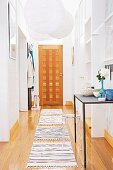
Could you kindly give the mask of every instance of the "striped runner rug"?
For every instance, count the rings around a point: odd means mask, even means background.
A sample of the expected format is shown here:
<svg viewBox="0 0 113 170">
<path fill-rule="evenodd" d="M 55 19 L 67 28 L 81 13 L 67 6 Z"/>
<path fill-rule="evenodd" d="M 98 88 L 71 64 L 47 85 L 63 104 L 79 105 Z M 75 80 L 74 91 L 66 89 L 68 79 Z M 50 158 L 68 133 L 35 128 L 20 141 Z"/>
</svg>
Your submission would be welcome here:
<svg viewBox="0 0 113 170">
<path fill-rule="evenodd" d="M 43 115 L 58 115 L 63 114 L 63 113 L 62 109 L 42 109 L 40 114 Z"/>
<path fill-rule="evenodd" d="M 68 130 L 66 126 L 37 126 L 34 138 L 34 140 L 70 140 L 69 134 Z"/>
<path fill-rule="evenodd" d="M 41 167 L 39 168 L 48 167 L 76 167 L 77 165 L 74 154 L 72 148 L 72 147 L 70 142 L 61 142 L 54 143 L 46 142 L 47 143 L 43 142 L 41 143 L 33 142 L 33 145 L 29 156 L 29 160 L 27 164 L 27 168 L 36 168 Z"/>
<path fill-rule="evenodd" d="M 64 119 L 62 115 L 53 115 L 47 116 L 41 115 L 39 121 L 39 125 L 55 125 L 64 124 Z"/>
</svg>

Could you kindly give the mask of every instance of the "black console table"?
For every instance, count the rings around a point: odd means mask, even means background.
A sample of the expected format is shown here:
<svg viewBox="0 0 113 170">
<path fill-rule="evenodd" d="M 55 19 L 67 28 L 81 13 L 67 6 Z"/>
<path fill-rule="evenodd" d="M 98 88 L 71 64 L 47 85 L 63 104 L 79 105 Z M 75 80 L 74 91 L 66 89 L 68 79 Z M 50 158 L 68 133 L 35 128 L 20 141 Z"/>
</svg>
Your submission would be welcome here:
<svg viewBox="0 0 113 170">
<path fill-rule="evenodd" d="M 86 97 L 78 94 L 74 94 L 74 108 L 75 122 L 74 120 L 75 124 L 75 144 L 76 142 L 76 99 L 77 99 L 82 103 L 83 111 L 83 138 L 84 152 L 83 150 L 84 154 L 84 168 L 86 168 L 86 132 L 85 117 L 85 105 L 88 104 L 109 104 L 113 103 L 113 101 L 98 101 L 98 99 L 97 98 L 92 96 L 90 97 Z"/>
</svg>

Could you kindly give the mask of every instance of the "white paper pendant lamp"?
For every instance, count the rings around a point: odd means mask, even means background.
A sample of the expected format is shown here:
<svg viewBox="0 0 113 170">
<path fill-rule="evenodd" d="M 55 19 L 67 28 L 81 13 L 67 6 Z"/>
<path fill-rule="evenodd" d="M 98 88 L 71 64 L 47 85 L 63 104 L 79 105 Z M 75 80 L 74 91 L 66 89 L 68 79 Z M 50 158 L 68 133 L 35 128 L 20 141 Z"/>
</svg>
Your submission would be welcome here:
<svg viewBox="0 0 113 170">
<path fill-rule="evenodd" d="M 66 37 L 70 32 L 71 34 L 71 32 L 73 28 L 73 26 L 74 24 L 72 15 L 70 13 L 66 11 L 64 19 L 63 19 L 61 24 L 60 24 L 59 28 L 57 28 L 54 32 L 50 33 L 51 36 L 55 38 L 62 38 Z"/>
<path fill-rule="evenodd" d="M 42 33 L 43 34 L 45 35 L 42 37 L 47 37 L 51 36 L 57 38 L 63 38 L 68 35 L 71 31 L 73 26 L 73 20 L 71 14 L 64 9 L 63 5 L 61 0 L 27 0 L 25 8 L 25 15 L 29 29 L 30 33 L 31 31 L 31 36 L 35 38 L 35 39 L 39 39 L 38 38 L 39 33 L 41 37 Z"/>
<path fill-rule="evenodd" d="M 64 9 L 63 9 L 61 4 L 59 0 L 28 0 L 25 7 L 25 14 L 27 21 L 29 27 L 35 31 L 38 31 L 36 32 L 47 34 L 53 31 L 58 27 L 59 21 L 62 16 L 64 13 Z"/>
</svg>

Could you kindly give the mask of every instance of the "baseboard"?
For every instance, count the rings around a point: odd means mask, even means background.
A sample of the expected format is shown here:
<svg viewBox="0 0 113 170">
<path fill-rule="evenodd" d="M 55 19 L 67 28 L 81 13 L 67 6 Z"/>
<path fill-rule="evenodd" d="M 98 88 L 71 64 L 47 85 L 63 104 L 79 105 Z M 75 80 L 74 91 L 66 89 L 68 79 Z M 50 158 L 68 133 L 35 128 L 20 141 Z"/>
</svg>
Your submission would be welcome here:
<svg viewBox="0 0 113 170">
<path fill-rule="evenodd" d="M 65 107 L 66 106 L 73 106 L 73 102 L 71 101 L 66 101 Z"/>
<path fill-rule="evenodd" d="M 15 134 L 18 130 L 19 126 L 19 124 L 18 119 L 16 122 L 10 130 L 10 140 L 12 140 Z"/>
<path fill-rule="evenodd" d="M 113 138 L 105 128 L 104 132 L 104 136 L 108 143 L 113 147 Z"/>
</svg>

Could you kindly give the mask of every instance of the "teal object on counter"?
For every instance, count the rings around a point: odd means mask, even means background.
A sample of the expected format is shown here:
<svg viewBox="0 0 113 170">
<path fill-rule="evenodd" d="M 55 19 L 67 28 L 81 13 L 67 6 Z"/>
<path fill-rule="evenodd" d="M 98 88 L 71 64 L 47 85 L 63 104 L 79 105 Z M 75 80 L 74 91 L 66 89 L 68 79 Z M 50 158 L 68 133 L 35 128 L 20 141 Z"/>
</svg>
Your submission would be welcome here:
<svg viewBox="0 0 113 170">
<path fill-rule="evenodd" d="M 113 101 L 113 89 L 106 89 L 106 101 Z"/>
<path fill-rule="evenodd" d="M 105 93 L 104 84 L 104 80 L 100 80 L 101 84 L 101 88 L 98 95 L 98 98 L 105 98 Z"/>
</svg>

